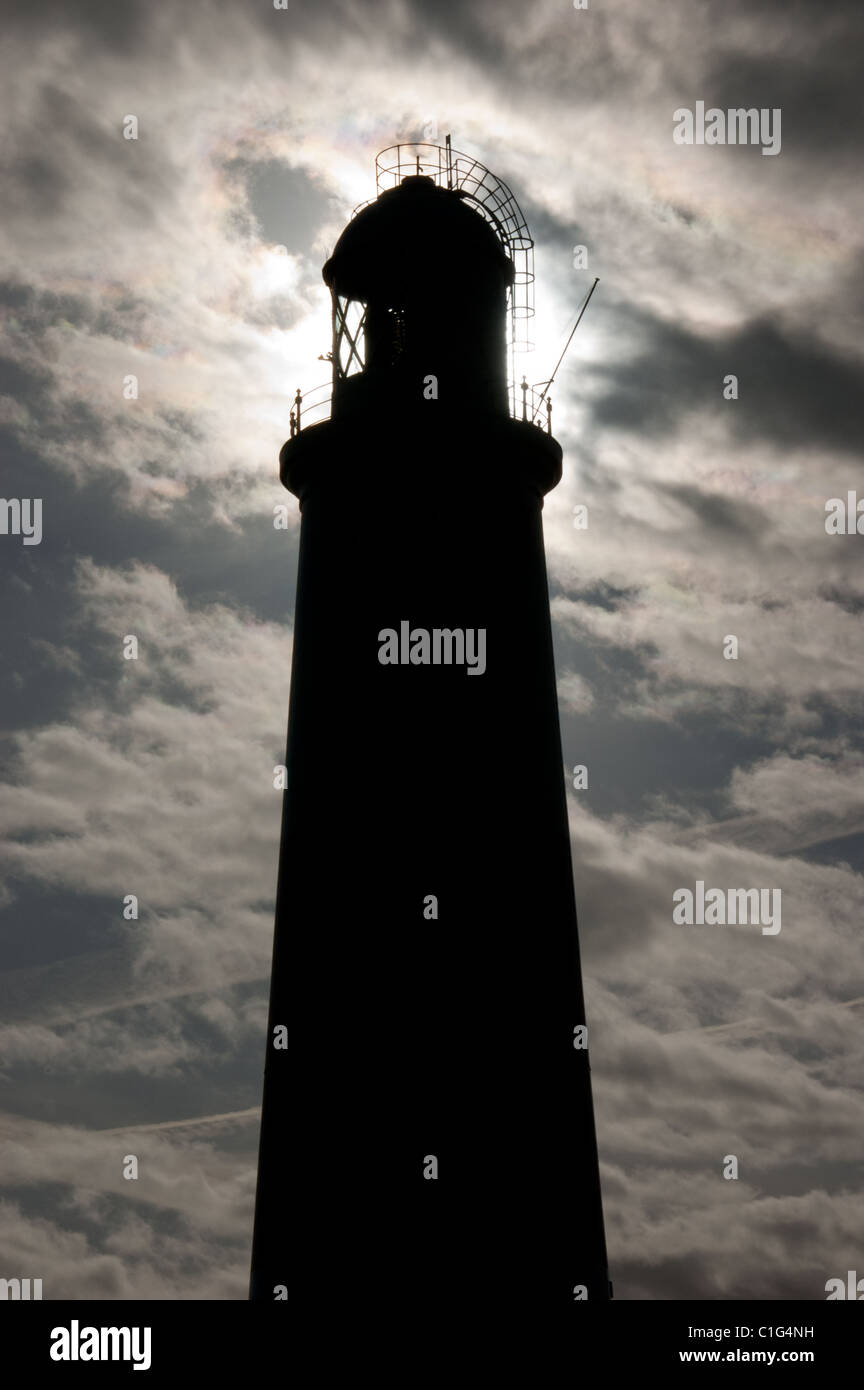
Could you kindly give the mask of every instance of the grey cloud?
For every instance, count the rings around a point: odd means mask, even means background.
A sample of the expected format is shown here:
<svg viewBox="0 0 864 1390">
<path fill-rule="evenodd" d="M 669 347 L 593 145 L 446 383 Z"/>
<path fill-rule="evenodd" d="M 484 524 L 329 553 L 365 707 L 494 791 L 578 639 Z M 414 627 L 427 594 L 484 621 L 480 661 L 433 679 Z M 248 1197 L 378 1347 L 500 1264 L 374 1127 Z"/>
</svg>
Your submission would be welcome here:
<svg viewBox="0 0 864 1390">
<path fill-rule="evenodd" d="M 591 407 L 597 425 L 645 433 L 656 438 L 675 430 L 682 415 L 697 405 L 708 411 L 722 411 L 734 437 L 749 442 L 763 438 L 789 449 L 807 449 L 818 443 L 857 454 L 864 425 L 864 374 L 859 363 L 767 320 L 748 324 L 739 332 L 723 337 L 701 338 L 669 323 L 646 324 L 643 318 L 638 330 L 647 332 L 650 346 L 642 355 L 617 367 L 594 372 L 599 380 L 609 383 Z M 725 402 L 722 397 L 724 379 L 729 373 L 738 376 L 739 399 Z"/>
<path fill-rule="evenodd" d="M 438 119 L 512 184 L 538 240 L 538 270 L 556 332 L 582 297 L 568 264 L 573 243 L 589 243 L 603 290 L 555 390 L 568 472 L 544 511 L 562 689 L 565 762 L 588 762 L 591 790 L 569 795 L 611 1253 L 619 1298 L 815 1297 L 860 1251 L 860 1027 L 860 860 L 845 854 L 861 820 L 853 767 L 862 714 L 855 625 L 863 593 L 854 538 L 833 547 L 820 532 L 822 493 L 854 478 L 861 419 L 857 321 L 862 309 L 857 201 L 843 174 L 857 115 L 832 147 L 830 133 L 857 96 L 849 6 L 742 4 L 619 5 L 577 13 L 568 4 L 300 5 L 282 14 L 267 4 L 61 4 L 7 6 L 8 179 L 3 285 L 7 490 L 45 496 L 46 534 L 37 556 L 11 549 L 3 724 L 7 752 L 4 1020 L 4 1252 L 46 1272 L 46 1297 L 245 1298 L 279 809 L 267 782 L 284 736 L 297 530 L 274 531 L 275 463 L 294 386 L 316 382 L 329 325 L 320 276 L 321 246 L 348 207 L 373 191 L 373 151 Z M 776 942 L 671 929 L 670 890 L 694 877 L 783 883 L 785 928 Z M 786 104 L 781 159 L 721 149 L 710 162 L 674 157 L 670 112 L 687 97 L 750 102 Z M 734 672 L 718 664 L 715 637 L 740 624 L 748 659 Z M 116 635 L 131 629 L 142 633 L 148 657 L 134 672 L 117 667 Z M 149 1174 L 133 1202 L 114 1158 L 141 1147 Z M 115 905 L 132 878 L 143 884 L 141 921 L 121 925 Z M 723 1183 L 717 1159 L 737 1142 L 746 1166 L 741 1184 Z M 144 390 L 133 412 L 119 402 L 125 372 L 138 372 Z M 145 118 L 138 146 L 119 137 L 129 104 Z M 576 536 L 566 507 L 588 499 L 592 529 Z M 725 373 L 741 376 L 740 401 L 720 401 Z"/>
<path fill-rule="evenodd" d="M 834 6 L 829 6 L 816 17 L 811 10 L 807 20 L 809 39 L 807 51 L 755 54 L 736 50 L 716 55 L 702 87 L 706 106 L 776 108 L 782 109 L 782 157 L 795 160 L 803 154 L 825 159 L 829 167 L 841 167 L 848 161 L 851 178 L 864 127 L 861 105 L 854 97 L 864 30 L 860 9 L 850 5 L 841 23 Z"/>
</svg>

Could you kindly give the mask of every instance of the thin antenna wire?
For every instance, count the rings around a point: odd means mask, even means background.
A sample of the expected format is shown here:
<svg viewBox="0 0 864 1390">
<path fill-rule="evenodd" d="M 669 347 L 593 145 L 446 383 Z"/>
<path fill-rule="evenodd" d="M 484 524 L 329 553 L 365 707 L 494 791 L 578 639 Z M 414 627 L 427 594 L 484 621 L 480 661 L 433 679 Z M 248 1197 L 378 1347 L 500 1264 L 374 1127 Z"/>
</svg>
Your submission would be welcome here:
<svg viewBox="0 0 864 1390">
<path fill-rule="evenodd" d="M 570 333 L 553 371 L 552 375 L 546 384 L 540 396 L 532 418 L 532 423 L 536 416 L 549 390 L 555 379 L 558 370 L 582 318 L 599 280 L 599 277 L 595 277 L 594 281 L 580 310 L 573 328 Z"/>
</svg>

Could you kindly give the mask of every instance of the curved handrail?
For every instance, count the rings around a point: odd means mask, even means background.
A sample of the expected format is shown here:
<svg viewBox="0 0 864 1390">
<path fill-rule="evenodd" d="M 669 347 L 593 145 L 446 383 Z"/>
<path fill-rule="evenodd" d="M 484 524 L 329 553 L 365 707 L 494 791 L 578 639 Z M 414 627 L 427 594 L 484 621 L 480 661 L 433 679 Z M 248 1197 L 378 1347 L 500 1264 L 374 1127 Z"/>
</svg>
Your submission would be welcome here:
<svg viewBox="0 0 864 1390">
<path fill-rule="evenodd" d="M 297 387 L 289 417 L 290 439 L 299 434 L 304 426 L 320 422 L 330 418 L 332 407 L 332 380 L 309 389 L 305 394 Z"/>
<path fill-rule="evenodd" d="M 545 409 L 545 432 L 551 435 L 552 400 L 546 392 L 549 382 L 529 384 L 524 376 L 521 385 L 509 394 L 509 417 L 533 423 L 539 430 L 544 428 L 542 417 Z M 304 393 L 298 388 L 294 397 L 290 414 L 290 438 L 295 438 L 303 428 L 332 418 L 333 382 L 324 382 Z M 521 398 L 518 405 L 514 396 L 517 389 Z M 541 414 L 541 420 L 536 419 Z"/>
</svg>

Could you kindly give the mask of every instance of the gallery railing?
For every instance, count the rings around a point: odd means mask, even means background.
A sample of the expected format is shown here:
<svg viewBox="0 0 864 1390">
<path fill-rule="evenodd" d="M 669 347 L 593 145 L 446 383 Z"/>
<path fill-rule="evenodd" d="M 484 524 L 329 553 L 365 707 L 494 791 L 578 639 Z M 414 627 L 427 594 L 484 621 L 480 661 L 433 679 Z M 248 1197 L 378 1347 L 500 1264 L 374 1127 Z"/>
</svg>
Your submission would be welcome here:
<svg viewBox="0 0 864 1390">
<path fill-rule="evenodd" d="M 521 384 L 509 392 L 510 417 L 529 422 L 551 435 L 552 400 L 547 393 L 548 382 L 529 385 L 524 377 Z M 304 393 L 298 388 L 294 397 L 289 419 L 291 439 L 296 437 L 304 428 L 331 418 L 333 394 L 333 381 L 328 381 Z"/>
</svg>

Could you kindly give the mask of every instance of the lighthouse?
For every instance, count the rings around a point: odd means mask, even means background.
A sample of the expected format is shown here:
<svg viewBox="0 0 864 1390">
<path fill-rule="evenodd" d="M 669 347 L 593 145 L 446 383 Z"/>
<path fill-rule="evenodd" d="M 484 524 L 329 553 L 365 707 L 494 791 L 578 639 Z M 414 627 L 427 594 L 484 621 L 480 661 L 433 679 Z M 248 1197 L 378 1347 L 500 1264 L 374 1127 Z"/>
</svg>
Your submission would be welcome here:
<svg viewBox="0 0 864 1390">
<path fill-rule="evenodd" d="M 280 463 L 281 481 L 299 501 L 301 521 L 283 808 L 250 1296 L 260 1301 L 288 1300 L 300 1312 L 436 1315 L 443 1310 L 570 1309 L 610 1298 L 592 1097 L 542 524 L 543 498 L 562 478 L 562 450 L 552 434 L 548 397 L 515 382 L 514 363 L 532 313 L 532 241 L 511 190 L 476 161 L 453 150 L 447 146 L 399 145 L 377 157 L 377 196 L 354 213 L 322 271 L 332 296 L 332 379 L 317 397 L 297 391 Z"/>
</svg>

